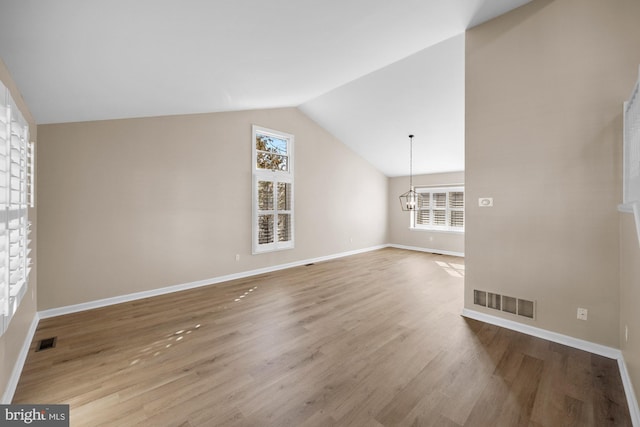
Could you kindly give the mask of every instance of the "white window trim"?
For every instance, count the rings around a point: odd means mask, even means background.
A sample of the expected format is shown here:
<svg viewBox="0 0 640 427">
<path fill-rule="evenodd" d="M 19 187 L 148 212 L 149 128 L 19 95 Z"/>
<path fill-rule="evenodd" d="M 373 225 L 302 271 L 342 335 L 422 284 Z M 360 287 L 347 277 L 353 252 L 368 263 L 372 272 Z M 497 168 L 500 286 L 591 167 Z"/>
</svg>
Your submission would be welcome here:
<svg viewBox="0 0 640 427">
<path fill-rule="evenodd" d="M 428 226 L 423 226 L 421 225 L 417 227 L 411 226 L 408 228 L 412 231 L 419 232 L 441 233 L 444 234 L 464 234 L 464 230 L 457 228 L 444 229 L 440 227 L 436 228 L 428 228 Z"/>
<path fill-rule="evenodd" d="M 640 77 L 639 77 L 628 100 L 623 105 L 623 204 L 631 207 L 634 202 L 640 202 L 640 100 Z"/>
<path fill-rule="evenodd" d="M 279 131 L 255 125 L 252 125 L 252 170 L 253 174 L 252 189 L 252 253 L 257 254 L 282 250 L 293 249 L 295 240 L 295 201 L 294 196 L 295 192 L 294 179 L 294 145 L 295 139 L 294 135 Z M 257 163 L 256 134 L 272 136 L 287 141 L 287 160 L 288 171 L 272 170 L 274 171 L 257 168 Z M 259 239 L 258 218 L 259 214 L 258 205 L 258 181 L 270 181 L 274 183 L 275 192 L 274 209 L 274 243 L 259 244 Z M 290 196 L 291 210 L 287 211 L 290 216 L 290 240 L 285 242 L 279 242 L 277 232 L 277 183 L 287 183 L 291 185 L 291 192 Z"/>
<path fill-rule="evenodd" d="M 464 234 L 466 228 L 452 227 L 448 225 L 444 226 L 434 225 L 422 225 L 416 223 L 416 216 L 421 209 L 416 210 L 411 212 L 409 228 L 414 231 L 420 231 L 439 232 L 457 234 Z M 447 198 L 445 210 L 446 210 L 447 222 L 449 218 L 450 211 L 455 210 L 460 210 L 465 211 L 465 208 L 459 209 L 450 209 L 448 201 L 448 193 L 453 192 L 462 192 L 465 196 L 465 206 L 466 204 L 466 194 L 464 185 L 452 185 L 448 186 L 416 186 L 415 191 L 419 193 L 447 193 Z M 465 215 L 465 225 L 466 223 L 466 213 Z"/>
<path fill-rule="evenodd" d="M 638 242 L 640 245 L 640 71 L 639 76 L 630 96 L 623 106 L 623 204 L 618 207 L 620 211 L 633 213 L 638 237 Z"/>
</svg>

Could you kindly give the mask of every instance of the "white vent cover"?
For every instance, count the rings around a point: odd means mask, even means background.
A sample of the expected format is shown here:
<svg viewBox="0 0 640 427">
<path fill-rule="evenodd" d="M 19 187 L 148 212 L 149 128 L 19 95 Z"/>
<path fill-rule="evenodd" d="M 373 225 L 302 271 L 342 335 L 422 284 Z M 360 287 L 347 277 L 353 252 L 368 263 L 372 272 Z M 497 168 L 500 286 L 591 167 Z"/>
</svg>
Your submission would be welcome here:
<svg viewBox="0 0 640 427">
<path fill-rule="evenodd" d="M 474 290 L 474 304 L 492 309 L 519 316 L 525 317 L 531 319 L 535 319 L 535 301 L 512 297 L 490 292 L 479 290 Z"/>
</svg>

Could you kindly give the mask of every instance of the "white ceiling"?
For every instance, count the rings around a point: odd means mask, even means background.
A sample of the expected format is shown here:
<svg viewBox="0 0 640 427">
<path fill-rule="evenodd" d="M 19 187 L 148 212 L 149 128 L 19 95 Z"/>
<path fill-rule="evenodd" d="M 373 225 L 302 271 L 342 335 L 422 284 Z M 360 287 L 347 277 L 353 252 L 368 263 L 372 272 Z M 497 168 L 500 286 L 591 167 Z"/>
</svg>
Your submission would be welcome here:
<svg viewBox="0 0 640 427">
<path fill-rule="evenodd" d="M 530 0 L 119 0 L 0 0 L 0 56 L 8 67 L 38 124 L 265 108 L 297 106 L 388 176 L 408 174 L 408 133 L 415 133 L 415 170 L 420 173 L 463 169 L 464 86 L 464 30 L 522 5 Z"/>
<path fill-rule="evenodd" d="M 464 130 L 465 126 L 464 95 L 464 33 L 462 33 L 327 93 L 300 106 L 304 112 L 342 141 L 347 141 L 350 147 L 388 176 L 400 176 L 409 174 L 409 134 L 414 134 L 413 145 L 413 173 L 418 174 L 464 170 Z"/>
</svg>

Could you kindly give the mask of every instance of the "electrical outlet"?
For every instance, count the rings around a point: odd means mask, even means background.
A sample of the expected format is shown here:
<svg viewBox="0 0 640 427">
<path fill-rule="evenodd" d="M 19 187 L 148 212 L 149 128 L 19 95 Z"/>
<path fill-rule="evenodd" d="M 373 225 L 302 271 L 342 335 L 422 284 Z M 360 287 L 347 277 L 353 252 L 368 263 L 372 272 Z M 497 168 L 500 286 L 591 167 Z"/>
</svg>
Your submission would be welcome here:
<svg viewBox="0 0 640 427">
<path fill-rule="evenodd" d="M 236 254 L 235 259 L 237 261 L 241 260 L 240 259 L 240 255 L 238 254 Z"/>
<path fill-rule="evenodd" d="M 577 311 L 577 319 L 586 321 L 588 316 L 588 310 L 585 308 L 578 308 Z"/>
</svg>

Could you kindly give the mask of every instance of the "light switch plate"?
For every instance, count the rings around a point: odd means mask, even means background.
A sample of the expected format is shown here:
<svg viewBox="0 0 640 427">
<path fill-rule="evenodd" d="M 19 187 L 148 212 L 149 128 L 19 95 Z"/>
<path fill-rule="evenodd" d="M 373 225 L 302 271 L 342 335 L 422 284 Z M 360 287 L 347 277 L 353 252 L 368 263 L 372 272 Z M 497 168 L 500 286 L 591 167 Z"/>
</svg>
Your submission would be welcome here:
<svg viewBox="0 0 640 427">
<path fill-rule="evenodd" d="M 493 198 L 489 197 L 482 197 L 478 199 L 478 203 L 480 207 L 493 207 Z"/>
</svg>

